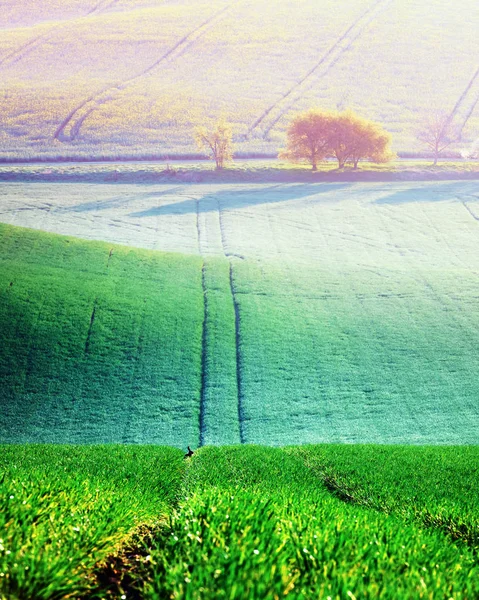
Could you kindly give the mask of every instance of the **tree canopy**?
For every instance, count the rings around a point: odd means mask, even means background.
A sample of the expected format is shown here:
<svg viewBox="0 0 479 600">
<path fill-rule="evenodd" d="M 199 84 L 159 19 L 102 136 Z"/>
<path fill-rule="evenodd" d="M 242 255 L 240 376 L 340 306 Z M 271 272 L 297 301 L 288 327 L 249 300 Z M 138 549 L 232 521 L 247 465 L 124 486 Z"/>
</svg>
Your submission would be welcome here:
<svg viewBox="0 0 479 600">
<path fill-rule="evenodd" d="M 311 109 L 297 115 L 291 122 L 287 131 L 287 148 L 279 154 L 281 158 L 286 158 L 295 162 L 307 161 L 312 165 L 313 171 L 317 170 L 318 161 L 331 157 L 338 161 L 338 167 L 342 168 L 349 162 L 356 169 L 360 160 L 365 159 L 378 163 L 382 163 L 390 161 L 394 156 L 390 149 L 391 136 L 379 124 L 360 117 L 350 110 L 340 112 Z"/>
</svg>

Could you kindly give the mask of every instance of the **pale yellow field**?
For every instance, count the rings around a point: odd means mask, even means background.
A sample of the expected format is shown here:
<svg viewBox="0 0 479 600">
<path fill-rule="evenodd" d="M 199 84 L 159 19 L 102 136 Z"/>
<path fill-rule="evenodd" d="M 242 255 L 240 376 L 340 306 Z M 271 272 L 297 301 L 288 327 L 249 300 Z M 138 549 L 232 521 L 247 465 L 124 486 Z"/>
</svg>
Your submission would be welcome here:
<svg viewBox="0 0 479 600">
<path fill-rule="evenodd" d="M 444 0 L 355 0 L 340 6 L 333 0 L 214 0 L 195 2 L 188 0 L 51 0 L 46 2 L 6 0 L 0 16 L 0 109 L 2 117 L 0 156 L 137 155 L 195 152 L 191 134 L 194 124 L 224 115 L 234 123 L 239 151 L 275 152 L 284 142 L 284 130 L 293 112 L 315 105 L 327 108 L 353 108 L 363 115 L 382 122 L 393 135 L 395 151 L 418 151 L 414 133 L 422 114 L 433 106 L 451 112 L 467 88 L 463 100 L 457 108 L 455 122 L 464 137 L 458 149 L 466 149 L 479 135 L 479 76 L 473 77 L 479 65 L 479 6 L 476 0 L 462 0 L 459 6 Z"/>
</svg>

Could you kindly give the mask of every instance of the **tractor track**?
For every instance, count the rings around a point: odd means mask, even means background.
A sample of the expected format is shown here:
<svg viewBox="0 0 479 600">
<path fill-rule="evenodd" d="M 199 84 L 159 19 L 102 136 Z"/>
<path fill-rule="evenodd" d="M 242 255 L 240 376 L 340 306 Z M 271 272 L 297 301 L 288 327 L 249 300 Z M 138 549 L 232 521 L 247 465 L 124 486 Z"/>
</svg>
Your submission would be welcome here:
<svg viewBox="0 0 479 600">
<path fill-rule="evenodd" d="M 91 9 L 84 15 L 80 17 L 53 25 L 48 31 L 30 40 L 18 48 L 8 54 L 0 60 L 0 67 L 10 66 L 20 61 L 43 42 L 51 38 L 51 35 L 78 22 L 86 18 L 96 15 L 118 3 L 120 0 L 102 0 Z"/>
<path fill-rule="evenodd" d="M 89 326 L 86 338 L 84 349 L 84 354 L 87 355 L 89 354 L 90 350 L 91 339 L 93 327 L 95 322 L 98 305 L 98 298 L 95 298 L 93 305 L 92 312 L 91 311 Z"/>
<path fill-rule="evenodd" d="M 220 200 L 218 198 L 218 209 L 220 228 L 221 242 L 224 256 L 229 260 L 229 286 L 234 310 L 235 322 L 235 342 L 236 364 L 237 403 L 240 444 L 246 443 L 245 424 L 244 396 L 242 376 L 243 370 L 243 361 L 241 353 L 241 316 L 238 298 L 239 293 L 235 285 L 234 268 L 232 259 L 235 255 L 227 250 L 227 245 L 225 233 L 223 213 Z"/>
<path fill-rule="evenodd" d="M 338 61 L 344 53 L 350 49 L 352 45 L 365 29 L 393 0 L 376 0 L 376 2 L 358 17 L 310 70 L 279 99 L 268 107 L 256 121 L 249 127 L 246 137 L 250 136 L 267 118 L 271 118 L 269 122 L 262 130 L 262 137 L 266 138 L 271 130 L 288 111 L 314 86 L 318 79 L 325 76 Z M 322 67 L 321 73 L 316 72 Z"/>
<path fill-rule="evenodd" d="M 111 101 L 115 95 L 141 78 L 147 76 L 165 62 L 170 62 L 179 57 L 188 49 L 231 8 L 243 0 L 233 0 L 231 3 L 216 12 L 181 38 L 159 58 L 147 68 L 115 85 L 110 85 L 93 94 L 72 110 L 61 123 L 54 134 L 54 139 L 63 142 L 68 142 L 76 139 L 84 122 L 93 111 Z"/>
<path fill-rule="evenodd" d="M 206 396 L 207 380 L 207 357 L 208 347 L 207 349 L 208 335 L 207 329 L 208 323 L 208 300 L 206 282 L 206 264 L 202 254 L 202 244 L 201 242 L 202 234 L 200 222 L 200 201 L 196 200 L 196 223 L 198 246 L 198 252 L 202 258 L 201 273 L 201 279 L 203 302 L 202 341 L 201 339 L 201 371 L 200 394 L 199 429 L 199 447 L 205 445 L 206 437 L 206 406 L 207 400 Z"/>
<path fill-rule="evenodd" d="M 469 81 L 466 87 L 453 108 L 448 118 L 448 124 L 452 124 L 455 120 L 459 119 L 459 123 L 453 126 L 454 135 L 460 142 L 461 140 L 463 131 L 466 125 L 473 113 L 479 101 L 479 67 L 478 67 Z M 471 95 L 473 96 L 471 101 L 469 99 Z"/>
</svg>

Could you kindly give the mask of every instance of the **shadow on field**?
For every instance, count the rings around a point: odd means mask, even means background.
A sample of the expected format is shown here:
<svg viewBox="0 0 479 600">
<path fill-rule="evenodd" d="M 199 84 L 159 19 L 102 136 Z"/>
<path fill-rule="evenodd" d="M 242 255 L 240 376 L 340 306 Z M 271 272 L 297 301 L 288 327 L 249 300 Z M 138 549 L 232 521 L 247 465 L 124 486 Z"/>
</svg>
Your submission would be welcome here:
<svg viewBox="0 0 479 600">
<path fill-rule="evenodd" d="M 475 196 L 478 200 L 477 189 L 478 191 L 477 183 L 471 182 L 459 182 L 458 181 L 443 183 L 425 183 L 423 186 L 413 187 L 406 189 L 401 189 L 389 195 L 380 198 L 374 201 L 374 204 L 381 205 L 396 205 L 414 202 L 462 201 L 470 199 Z"/>
<path fill-rule="evenodd" d="M 155 191 L 116 195 L 104 200 L 88 202 L 69 207 L 61 208 L 62 212 L 86 212 L 119 208 L 127 205 L 134 201 L 152 199 L 167 195 L 173 194 L 178 191 L 184 188 L 181 186 L 173 186 L 161 191 Z"/>
<path fill-rule="evenodd" d="M 251 188 L 220 190 L 201 196 L 149 208 L 145 210 L 129 214 L 130 217 L 151 217 L 170 214 L 183 214 L 200 212 L 201 213 L 215 211 L 219 208 L 226 209 L 237 209 L 264 204 L 276 203 L 302 199 L 310 197 L 312 202 L 319 202 L 323 200 L 315 197 L 321 194 L 334 193 L 350 187 L 350 183 L 332 183 L 330 184 L 309 184 L 287 185 L 282 184 L 260 189 Z M 324 202 L 335 202 L 339 199 L 333 195 Z M 171 189 L 168 193 L 172 193 Z"/>
</svg>

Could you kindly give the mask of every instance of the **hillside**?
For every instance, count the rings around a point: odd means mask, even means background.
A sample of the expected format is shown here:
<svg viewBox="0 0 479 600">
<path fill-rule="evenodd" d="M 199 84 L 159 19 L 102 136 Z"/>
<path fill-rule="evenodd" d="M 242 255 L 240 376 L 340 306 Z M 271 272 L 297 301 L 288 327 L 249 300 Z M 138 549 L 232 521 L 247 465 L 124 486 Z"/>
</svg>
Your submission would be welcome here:
<svg viewBox="0 0 479 600">
<path fill-rule="evenodd" d="M 11 442 L 118 442 L 171 444 L 177 446 L 247 442 L 274 445 L 326 442 L 354 442 L 455 444 L 478 443 L 478 341 L 479 333 L 476 187 L 472 181 L 427 183 L 227 184 L 2 184 L 2 220 L 12 224 L 0 226 L 0 355 L 1 399 L 0 440 Z M 14 224 L 106 241 L 89 241 L 15 228 Z M 117 246 L 119 241 L 145 250 Z"/>
<path fill-rule="evenodd" d="M 476 496 L 478 447 L 316 446 L 282 449 L 251 446 L 204 448 L 185 461 L 180 451 L 171 448 L 110 446 L 0 446 L 0 574 L 0 598 L 57 598 L 218 598 L 306 598 L 433 598 L 476 598 L 479 592 L 479 568 L 477 564 L 479 504 Z"/>
<path fill-rule="evenodd" d="M 44 2 L 5 0 L 0 18 L 0 111 L 2 117 L 0 158 L 91 156 L 137 156 L 194 153 L 191 135 L 193 125 L 225 115 L 233 122 L 240 152 L 275 152 L 283 144 L 285 127 L 292 112 L 316 105 L 331 108 L 353 108 L 366 117 L 380 121 L 393 134 L 395 150 L 415 151 L 414 132 L 422 113 L 436 107 L 454 114 L 455 129 L 463 135 L 463 149 L 479 136 L 479 86 L 477 25 L 479 8 L 475 0 L 464 0 L 459 7 L 441 0 L 352 0 L 339 8 L 334 0 L 296 2 L 285 0 L 213 0 L 205 3 L 188 0 L 51 0 Z"/>
</svg>

